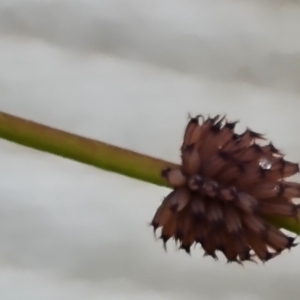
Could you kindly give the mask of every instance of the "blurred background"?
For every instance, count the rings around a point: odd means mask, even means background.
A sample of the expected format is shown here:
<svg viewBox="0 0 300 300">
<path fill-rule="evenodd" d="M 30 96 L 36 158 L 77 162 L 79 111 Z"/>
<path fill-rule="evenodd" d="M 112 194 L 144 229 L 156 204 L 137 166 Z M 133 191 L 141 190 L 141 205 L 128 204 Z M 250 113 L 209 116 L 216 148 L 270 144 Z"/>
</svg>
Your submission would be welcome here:
<svg viewBox="0 0 300 300">
<path fill-rule="evenodd" d="M 300 161 L 299 119 L 300 103 L 300 1 L 186 0 L 0 0 L 0 110 L 49 125 L 171 161 L 179 162 L 179 149 L 188 114 L 226 113 L 231 120 L 240 119 L 240 131 L 248 126 L 267 135 L 275 145 L 286 153 L 289 160 Z M 160 241 L 155 240 L 148 223 L 168 190 L 0 140 L 0 298 L 4 300 L 24 300 L 169 299 L 252 299 L 299 299 L 300 250 L 285 251 L 279 258 L 264 265 L 247 264 L 243 267 L 227 264 L 223 258 L 218 262 L 203 257 L 203 252 L 196 247 L 191 257 L 176 249 L 172 241 L 165 254 Z"/>
</svg>

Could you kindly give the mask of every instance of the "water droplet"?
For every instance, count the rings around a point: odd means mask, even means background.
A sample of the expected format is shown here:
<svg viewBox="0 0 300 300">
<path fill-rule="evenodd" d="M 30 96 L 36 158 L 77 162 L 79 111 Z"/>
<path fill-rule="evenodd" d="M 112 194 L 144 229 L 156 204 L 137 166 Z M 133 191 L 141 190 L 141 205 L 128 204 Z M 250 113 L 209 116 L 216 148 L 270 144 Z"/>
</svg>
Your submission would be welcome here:
<svg viewBox="0 0 300 300">
<path fill-rule="evenodd" d="M 261 158 L 259 162 L 260 167 L 263 169 L 267 170 L 271 169 L 272 165 L 272 164 L 269 160 L 265 158 Z"/>
</svg>

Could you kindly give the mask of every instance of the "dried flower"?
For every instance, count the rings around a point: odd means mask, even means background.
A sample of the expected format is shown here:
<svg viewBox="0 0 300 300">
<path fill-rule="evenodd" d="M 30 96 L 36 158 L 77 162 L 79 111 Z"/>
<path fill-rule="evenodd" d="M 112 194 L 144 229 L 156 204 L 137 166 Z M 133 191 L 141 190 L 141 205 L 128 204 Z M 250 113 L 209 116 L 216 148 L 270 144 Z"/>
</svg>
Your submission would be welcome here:
<svg viewBox="0 0 300 300">
<path fill-rule="evenodd" d="M 300 198 L 300 184 L 285 179 L 299 172 L 299 165 L 285 160 L 283 154 L 271 144 L 262 145 L 263 135 L 247 129 L 241 134 L 234 133 L 234 129 L 237 122 L 228 122 L 225 118 L 218 115 L 213 118 L 206 118 L 199 116 L 190 119 L 185 130 L 181 151 L 182 165 L 177 169 L 168 169 L 163 171 L 162 175 L 174 189 L 166 197 L 156 212 L 151 224 L 155 231 L 161 226 L 161 237 L 165 247 L 168 239 L 173 238 L 180 243 L 180 247 L 190 254 L 190 247 L 195 243 L 199 243 L 204 250 L 205 254 L 217 259 L 216 251 L 221 251 L 230 262 L 252 261 L 256 258 L 264 262 L 278 255 L 284 250 L 295 246 L 294 237 L 289 237 L 279 229 L 270 224 L 265 217 L 272 216 L 282 216 L 298 218 L 298 212 L 299 206 L 292 202 L 292 198 Z"/>
</svg>

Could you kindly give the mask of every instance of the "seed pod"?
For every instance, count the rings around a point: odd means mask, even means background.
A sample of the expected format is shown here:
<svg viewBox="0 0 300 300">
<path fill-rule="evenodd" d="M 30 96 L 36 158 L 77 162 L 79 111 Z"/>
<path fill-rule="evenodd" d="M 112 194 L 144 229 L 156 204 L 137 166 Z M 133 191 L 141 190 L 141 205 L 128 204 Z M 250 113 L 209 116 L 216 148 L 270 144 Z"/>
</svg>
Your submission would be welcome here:
<svg viewBox="0 0 300 300">
<path fill-rule="evenodd" d="M 205 256 L 210 256 L 216 259 L 218 251 L 224 254 L 228 261 L 241 264 L 246 261 L 253 261 L 257 259 L 265 262 L 277 256 L 284 250 L 296 246 L 295 238 L 289 236 L 277 228 L 271 225 L 266 217 L 278 216 L 299 219 L 299 205 L 294 204 L 293 199 L 300 198 L 300 183 L 289 181 L 285 179 L 299 172 L 299 164 L 284 160 L 284 155 L 271 143 L 260 146 L 259 141 L 266 140 L 262 135 L 247 128 L 241 135 L 234 132 L 236 122 L 229 122 L 218 115 L 216 117 L 203 119 L 199 124 L 200 115 L 191 119 L 187 124 L 181 149 L 182 164 L 179 168 L 163 170 L 162 175 L 174 189 L 164 200 L 155 213 L 151 224 L 155 230 L 161 227 L 161 237 L 165 247 L 168 239 L 173 238 L 179 243 L 179 247 L 189 253 L 192 244 L 200 243 L 205 252 Z"/>
</svg>

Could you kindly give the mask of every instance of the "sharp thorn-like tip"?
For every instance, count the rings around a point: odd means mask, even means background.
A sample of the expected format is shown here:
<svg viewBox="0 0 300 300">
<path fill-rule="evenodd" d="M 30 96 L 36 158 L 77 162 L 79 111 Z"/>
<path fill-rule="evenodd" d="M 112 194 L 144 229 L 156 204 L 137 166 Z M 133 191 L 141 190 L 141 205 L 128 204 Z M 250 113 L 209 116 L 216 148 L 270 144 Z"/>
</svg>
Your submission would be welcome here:
<svg viewBox="0 0 300 300">
<path fill-rule="evenodd" d="M 153 227 L 153 234 L 155 238 L 156 239 L 157 239 L 156 232 L 158 228 L 159 227 L 157 223 L 151 222 L 149 224 L 150 227 Z"/>
<path fill-rule="evenodd" d="M 214 116 L 216 117 L 210 118 L 209 116 L 209 120 L 213 123 L 215 123 L 220 117 L 219 113 L 218 115 Z"/>
<path fill-rule="evenodd" d="M 276 148 L 272 142 L 271 141 L 268 145 L 268 147 L 269 147 L 271 152 L 275 154 L 282 154 L 280 150 Z"/>
<path fill-rule="evenodd" d="M 264 258 L 263 261 L 264 264 L 269 261 L 273 258 L 280 254 L 281 253 L 275 253 L 267 252 L 265 260 Z"/>
<path fill-rule="evenodd" d="M 232 122 L 228 122 L 223 126 L 231 130 L 235 130 L 234 129 L 236 125 L 239 121 L 236 121 Z"/>
<path fill-rule="evenodd" d="M 191 255 L 190 249 L 190 245 L 185 245 L 181 244 L 179 248 L 180 249 L 184 250 L 187 254 Z"/>
<path fill-rule="evenodd" d="M 151 221 L 149 225 L 153 227 L 154 230 L 157 230 L 159 226 L 160 225 L 156 222 L 152 221 L 152 223 Z"/>
<path fill-rule="evenodd" d="M 163 247 L 166 252 L 167 250 L 167 245 L 166 247 L 167 243 L 167 242 L 170 238 L 170 236 L 167 236 L 162 234 L 160 237 L 160 238 L 163 242 Z"/>
<path fill-rule="evenodd" d="M 163 242 L 163 247 L 165 252 L 167 252 L 167 243 L 165 242 Z"/>
<path fill-rule="evenodd" d="M 204 252 L 203 257 L 207 257 L 208 256 L 212 257 L 215 261 L 218 261 L 219 260 L 217 255 L 213 252 L 214 253 L 209 253 L 205 251 L 205 254 Z"/>
<path fill-rule="evenodd" d="M 266 140 L 265 135 L 261 133 L 256 132 L 252 130 L 248 127 L 247 127 L 246 131 L 243 133 L 247 133 L 245 132 L 250 133 L 248 134 L 252 137 L 250 138 L 257 139 Z"/>
<path fill-rule="evenodd" d="M 297 237 L 287 237 L 288 241 L 288 243 L 287 248 L 290 249 L 297 246 L 299 243 L 295 243 L 295 241 Z"/>
<path fill-rule="evenodd" d="M 217 133 L 221 130 L 221 123 L 217 123 L 213 125 L 212 125 L 210 129 L 214 132 Z"/>
<path fill-rule="evenodd" d="M 216 261 L 220 260 L 219 259 L 217 255 L 215 254 L 213 255 L 212 256 L 215 261 Z"/>
<path fill-rule="evenodd" d="M 192 116 L 192 114 L 190 113 L 188 113 L 188 118 L 190 119 L 190 123 L 191 121 L 194 122 L 199 122 L 197 121 L 201 118 L 203 118 L 205 117 L 201 114 L 195 115 L 197 116 Z"/>
</svg>

